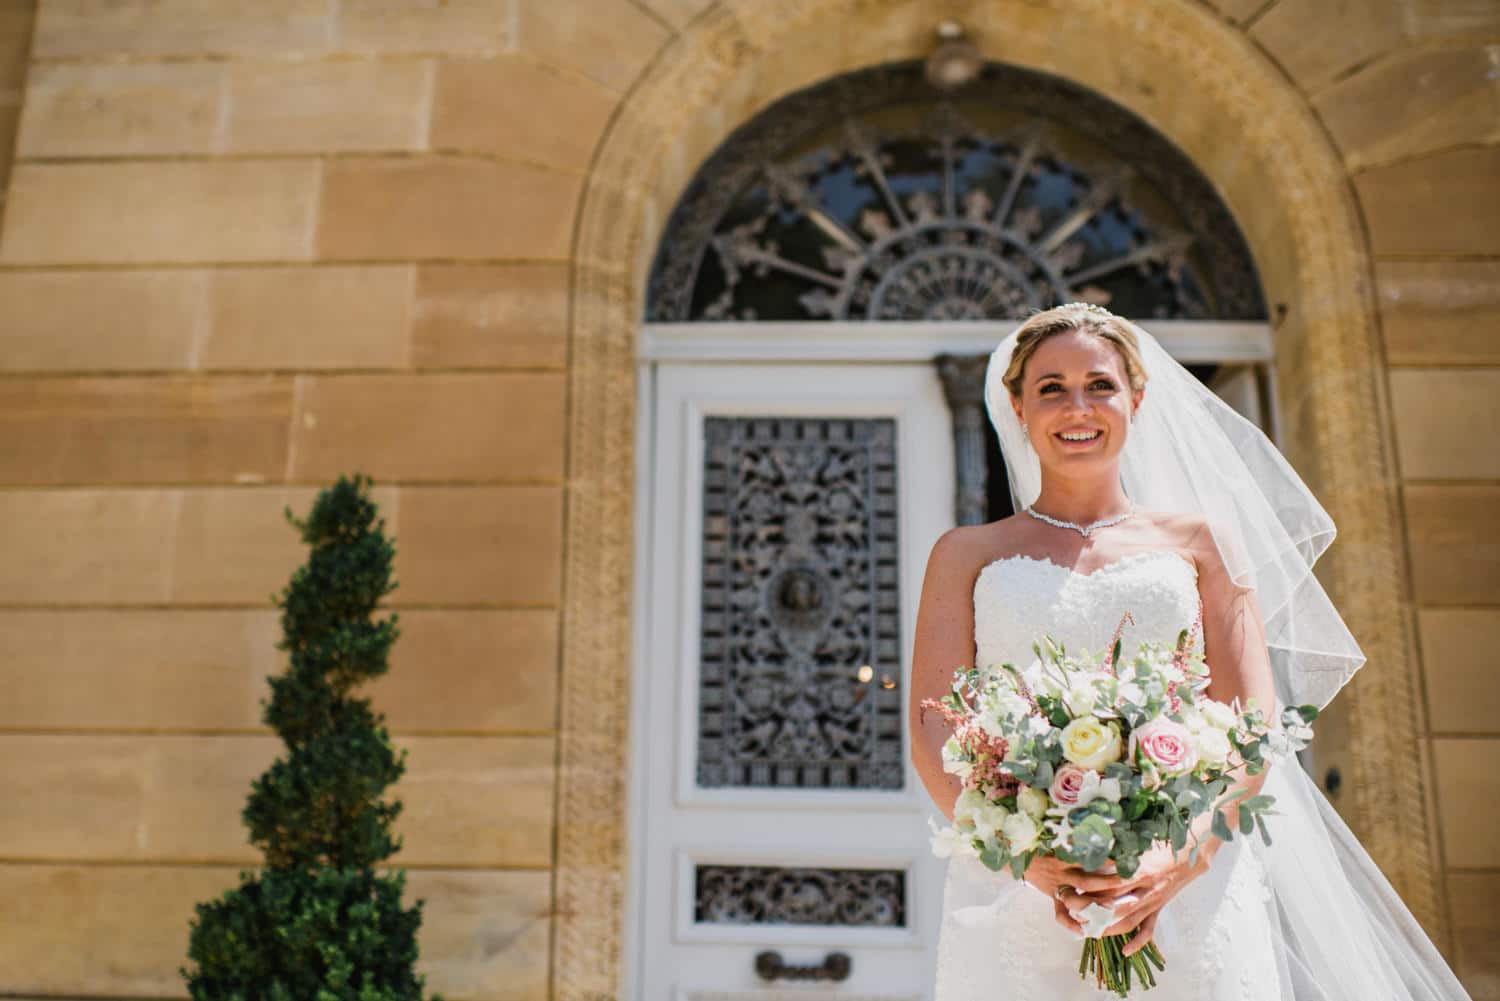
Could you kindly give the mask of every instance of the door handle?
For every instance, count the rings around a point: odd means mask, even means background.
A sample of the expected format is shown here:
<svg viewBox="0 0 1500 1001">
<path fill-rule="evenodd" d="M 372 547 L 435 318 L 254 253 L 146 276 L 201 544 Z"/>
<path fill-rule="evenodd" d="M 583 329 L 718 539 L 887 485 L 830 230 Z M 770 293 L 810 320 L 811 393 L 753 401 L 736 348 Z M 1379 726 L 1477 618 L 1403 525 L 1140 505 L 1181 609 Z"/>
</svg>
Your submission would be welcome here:
<svg viewBox="0 0 1500 1001">
<path fill-rule="evenodd" d="M 852 967 L 852 960 L 848 954 L 841 952 L 829 952 L 821 964 L 814 966 L 798 966 L 785 963 L 780 953 L 775 951 L 764 951 L 757 954 L 755 964 L 756 973 L 763 979 L 770 981 L 781 979 L 840 982 L 848 978 Z"/>
</svg>

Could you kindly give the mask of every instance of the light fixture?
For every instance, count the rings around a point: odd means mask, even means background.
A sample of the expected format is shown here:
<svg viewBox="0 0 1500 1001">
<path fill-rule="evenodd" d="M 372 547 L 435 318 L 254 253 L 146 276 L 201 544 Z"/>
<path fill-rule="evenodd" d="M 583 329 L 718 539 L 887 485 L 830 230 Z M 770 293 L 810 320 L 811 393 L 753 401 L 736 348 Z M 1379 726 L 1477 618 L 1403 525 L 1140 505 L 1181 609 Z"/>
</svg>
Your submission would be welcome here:
<svg viewBox="0 0 1500 1001">
<path fill-rule="evenodd" d="M 960 22 L 952 20 L 940 22 L 936 30 L 939 45 L 927 59 L 925 66 L 926 77 L 930 84 L 939 90 L 948 91 L 956 90 L 973 81 L 979 74 L 983 66 L 983 59 L 977 47 L 969 40 L 966 30 Z"/>
</svg>

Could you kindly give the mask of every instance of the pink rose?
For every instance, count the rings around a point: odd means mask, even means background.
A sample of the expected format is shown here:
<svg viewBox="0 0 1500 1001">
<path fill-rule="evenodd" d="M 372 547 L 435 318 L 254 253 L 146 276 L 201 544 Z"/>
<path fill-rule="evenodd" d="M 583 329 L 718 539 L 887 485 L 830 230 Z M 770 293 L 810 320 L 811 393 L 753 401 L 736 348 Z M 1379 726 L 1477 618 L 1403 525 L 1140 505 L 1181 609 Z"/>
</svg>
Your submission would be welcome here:
<svg viewBox="0 0 1500 1001">
<path fill-rule="evenodd" d="M 1189 771 L 1196 766 L 1198 759 L 1194 738 L 1186 727 L 1167 718 L 1158 718 L 1131 732 L 1128 756 L 1134 760 L 1137 748 L 1166 775 L 1180 774 Z"/>
<path fill-rule="evenodd" d="M 1090 771 L 1074 764 L 1065 764 L 1057 770 L 1049 790 L 1050 797 L 1057 805 L 1069 809 L 1076 807 Z"/>
</svg>

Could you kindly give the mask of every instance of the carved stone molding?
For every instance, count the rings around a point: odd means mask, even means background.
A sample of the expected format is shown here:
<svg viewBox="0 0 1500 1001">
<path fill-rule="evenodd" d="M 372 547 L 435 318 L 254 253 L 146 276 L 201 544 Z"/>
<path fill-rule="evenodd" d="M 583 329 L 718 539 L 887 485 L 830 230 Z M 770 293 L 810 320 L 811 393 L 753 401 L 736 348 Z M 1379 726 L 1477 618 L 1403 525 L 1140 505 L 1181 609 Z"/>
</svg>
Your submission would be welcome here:
<svg viewBox="0 0 1500 1001">
<path fill-rule="evenodd" d="M 569 438 L 560 698 L 554 994 L 563 1001 L 611 998 L 618 995 L 624 896 L 634 511 L 632 507 L 636 389 L 634 342 L 644 308 L 644 287 L 657 233 L 694 171 L 734 128 L 779 97 L 852 69 L 926 55 L 939 16 L 962 19 L 987 58 L 1053 73 L 1108 95 L 1150 122 L 1191 157 L 1222 193 L 1252 248 L 1268 302 L 1287 307 L 1276 334 L 1278 380 L 1288 456 L 1335 518 L 1340 535 L 1318 573 L 1370 658 L 1343 696 L 1352 738 L 1349 820 L 1419 920 L 1442 938 L 1426 768 L 1411 767 L 1412 749 L 1425 734 L 1410 617 L 1395 474 L 1368 254 L 1346 173 L 1307 102 L 1256 45 L 1201 4 L 1180 0 L 1052 0 L 1049 4 L 952 0 L 936 8 L 926 0 L 727 0 L 705 11 L 668 42 L 634 85 L 604 135 L 586 183 L 573 251 Z"/>
</svg>

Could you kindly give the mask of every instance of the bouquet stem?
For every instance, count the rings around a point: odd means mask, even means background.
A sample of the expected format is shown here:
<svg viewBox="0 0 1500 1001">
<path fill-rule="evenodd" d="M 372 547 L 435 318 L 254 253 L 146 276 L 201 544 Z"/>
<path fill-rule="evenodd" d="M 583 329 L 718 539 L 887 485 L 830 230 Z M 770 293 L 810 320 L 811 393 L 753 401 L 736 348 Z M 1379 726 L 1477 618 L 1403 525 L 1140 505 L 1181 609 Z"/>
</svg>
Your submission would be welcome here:
<svg viewBox="0 0 1500 1001">
<path fill-rule="evenodd" d="M 1165 968 L 1165 961 L 1155 943 L 1151 942 L 1134 954 L 1126 956 L 1123 951 L 1133 935 L 1117 935 L 1100 938 L 1087 938 L 1084 943 L 1079 966 L 1080 976 L 1085 979 L 1092 976 L 1100 988 L 1108 990 L 1123 998 L 1127 996 L 1134 980 L 1141 984 L 1141 989 L 1149 990 L 1157 984 L 1152 968 L 1162 972 Z"/>
</svg>

